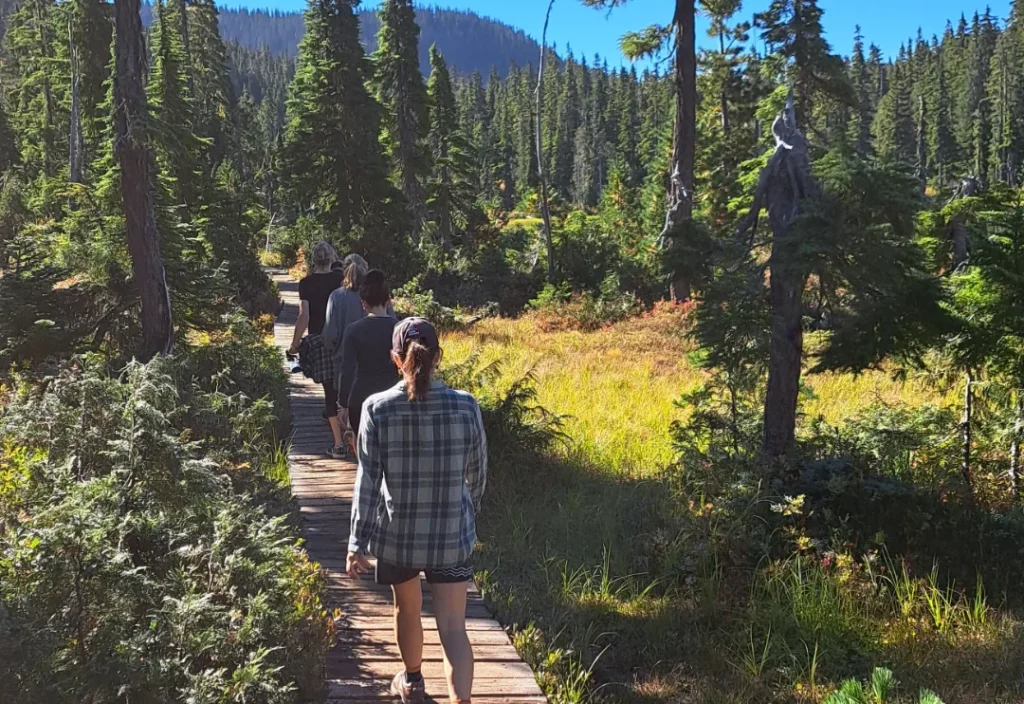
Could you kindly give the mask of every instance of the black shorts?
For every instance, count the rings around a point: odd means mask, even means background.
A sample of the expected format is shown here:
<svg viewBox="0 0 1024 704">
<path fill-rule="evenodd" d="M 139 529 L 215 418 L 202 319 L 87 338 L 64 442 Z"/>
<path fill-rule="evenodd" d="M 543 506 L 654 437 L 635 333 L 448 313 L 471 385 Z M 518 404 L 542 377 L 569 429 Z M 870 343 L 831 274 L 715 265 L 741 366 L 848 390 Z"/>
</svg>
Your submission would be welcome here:
<svg viewBox="0 0 1024 704">
<path fill-rule="evenodd" d="M 378 585 L 398 585 L 419 577 L 420 573 L 424 573 L 426 580 L 429 584 L 449 584 L 469 582 L 473 579 L 474 573 L 472 565 L 468 560 L 460 565 L 454 567 L 431 569 L 426 569 L 399 567 L 378 561 L 376 567 L 375 580 Z"/>
</svg>

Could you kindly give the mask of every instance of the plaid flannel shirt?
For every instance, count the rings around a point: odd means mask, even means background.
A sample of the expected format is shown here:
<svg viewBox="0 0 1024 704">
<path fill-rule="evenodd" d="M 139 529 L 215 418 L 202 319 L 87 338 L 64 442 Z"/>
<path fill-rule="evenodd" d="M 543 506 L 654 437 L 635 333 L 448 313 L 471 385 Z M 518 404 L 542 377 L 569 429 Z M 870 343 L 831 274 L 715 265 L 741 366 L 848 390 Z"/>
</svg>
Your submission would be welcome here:
<svg viewBox="0 0 1024 704">
<path fill-rule="evenodd" d="M 317 383 L 334 382 L 334 368 L 332 356 L 325 346 L 324 341 L 321 335 L 307 335 L 302 340 L 299 347 L 300 365 L 305 376 Z"/>
<path fill-rule="evenodd" d="M 404 381 L 387 391 L 372 396 L 364 402 L 359 432 L 359 461 L 351 519 L 349 551 L 373 553 L 380 561 L 397 566 L 421 569 L 451 567 L 468 561 L 476 541 L 475 517 L 484 492 L 487 471 L 486 442 L 479 406 L 471 394 L 452 390 L 436 379 L 424 399 L 409 402 Z"/>
</svg>

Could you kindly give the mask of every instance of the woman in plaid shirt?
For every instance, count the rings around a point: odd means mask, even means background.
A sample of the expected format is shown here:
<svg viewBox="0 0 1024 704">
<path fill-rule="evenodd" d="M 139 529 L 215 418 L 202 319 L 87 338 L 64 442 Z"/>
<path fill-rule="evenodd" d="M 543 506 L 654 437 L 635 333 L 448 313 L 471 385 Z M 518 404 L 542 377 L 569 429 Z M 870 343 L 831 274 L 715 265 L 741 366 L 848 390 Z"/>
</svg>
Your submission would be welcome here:
<svg viewBox="0 0 1024 704">
<path fill-rule="evenodd" d="M 421 571 L 431 587 L 436 621 L 443 650 L 450 700 L 456 704 L 470 703 L 474 661 L 466 630 L 467 583 L 474 577 L 470 559 L 476 540 L 475 518 L 486 484 L 486 441 L 479 406 L 469 393 L 451 390 L 432 376 L 441 356 L 437 333 L 429 322 L 421 318 L 407 318 L 394 327 L 391 356 L 404 378 L 392 389 L 369 397 L 363 405 L 358 438 L 359 463 L 353 504 L 347 568 L 351 578 L 370 571 L 369 553 L 377 557 L 376 582 L 393 586 L 396 636 L 405 669 L 394 677 L 392 692 L 404 702 L 423 702 L 425 695 L 421 667 L 423 646 Z"/>
</svg>

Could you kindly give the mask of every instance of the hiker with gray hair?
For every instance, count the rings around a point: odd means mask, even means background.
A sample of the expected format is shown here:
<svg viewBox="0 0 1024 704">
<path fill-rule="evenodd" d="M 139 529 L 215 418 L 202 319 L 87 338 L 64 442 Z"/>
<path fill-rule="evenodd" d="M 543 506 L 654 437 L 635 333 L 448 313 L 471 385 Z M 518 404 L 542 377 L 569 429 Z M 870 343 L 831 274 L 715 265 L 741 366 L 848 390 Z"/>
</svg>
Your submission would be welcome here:
<svg viewBox="0 0 1024 704">
<path fill-rule="evenodd" d="M 342 283 L 344 273 L 331 267 L 337 260 L 336 250 L 329 243 L 322 241 L 315 244 L 311 253 L 311 272 L 299 282 L 300 309 L 289 354 L 302 353 L 303 365 L 311 370 L 310 377 L 323 386 L 325 401 L 325 416 L 329 422 L 334 439 L 334 445 L 327 451 L 329 455 L 344 454 L 337 450 L 343 445 L 343 430 L 338 417 L 337 398 L 333 360 L 328 347 L 324 344 L 323 333 L 326 322 L 328 303 L 331 295 Z"/>
</svg>

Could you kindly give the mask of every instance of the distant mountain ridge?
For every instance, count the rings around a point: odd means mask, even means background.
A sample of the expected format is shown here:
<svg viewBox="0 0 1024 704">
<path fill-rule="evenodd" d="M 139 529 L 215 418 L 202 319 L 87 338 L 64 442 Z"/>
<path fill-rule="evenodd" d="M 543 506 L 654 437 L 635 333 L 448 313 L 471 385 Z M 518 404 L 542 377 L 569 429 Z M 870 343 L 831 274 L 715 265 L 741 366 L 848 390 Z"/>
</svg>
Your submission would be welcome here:
<svg viewBox="0 0 1024 704">
<path fill-rule="evenodd" d="M 417 10 L 417 20 L 420 27 L 420 61 L 425 74 L 429 72 L 429 47 L 435 43 L 451 66 L 462 75 L 478 70 L 486 77 L 493 65 L 505 77 L 511 62 L 521 66 L 537 62 L 540 45 L 523 31 L 500 22 L 468 11 L 433 7 Z M 294 57 L 304 32 L 302 13 L 238 8 L 220 10 L 220 32 L 225 41 L 234 41 L 256 50 L 265 44 L 272 53 Z M 374 10 L 358 11 L 361 28 L 361 39 L 368 53 L 375 50 L 379 20 Z"/>
</svg>

